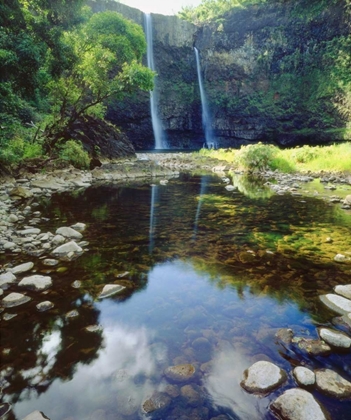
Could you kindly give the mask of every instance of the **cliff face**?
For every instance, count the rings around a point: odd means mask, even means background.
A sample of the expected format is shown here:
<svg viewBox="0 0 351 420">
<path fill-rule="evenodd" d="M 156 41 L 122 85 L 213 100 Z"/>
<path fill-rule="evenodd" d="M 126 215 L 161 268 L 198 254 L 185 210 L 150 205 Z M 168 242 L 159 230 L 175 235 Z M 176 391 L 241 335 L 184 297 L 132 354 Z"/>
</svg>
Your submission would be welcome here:
<svg viewBox="0 0 351 420">
<path fill-rule="evenodd" d="M 198 27 L 170 16 L 152 15 L 154 43 L 154 57 L 157 74 L 156 89 L 159 99 L 158 110 L 170 148 L 192 148 L 201 146 L 204 141 L 201 119 L 201 106 L 194 50 L 195 45 L 200 52 L 202 73 L 211 115 L 212 127 L 219 147 L 231 147 L 258 141 L 276 142 L 281 145 L 317 144 L 351 138 L 351 77 L 349 69 L 351 65 L 350 17 L 345 8 L 346 0 L 340 0 L 327 7 L 318 7 L 316 0 L 308 7 L 302 6 L 299 1 L 260 5 L 244 9 L 235 9 L 219 23 Z M 141 93 L 121 104 L 115 103 L 109 109 L 107 118 L 124 130 L 137 149 L 152 148 L 154 144 L 148 93 Z M 95 12 L 108 9 L 116 11 L 144 26 L 143 14 L 139 11 L 110 0 L 89 2 Z"/>
</svg>

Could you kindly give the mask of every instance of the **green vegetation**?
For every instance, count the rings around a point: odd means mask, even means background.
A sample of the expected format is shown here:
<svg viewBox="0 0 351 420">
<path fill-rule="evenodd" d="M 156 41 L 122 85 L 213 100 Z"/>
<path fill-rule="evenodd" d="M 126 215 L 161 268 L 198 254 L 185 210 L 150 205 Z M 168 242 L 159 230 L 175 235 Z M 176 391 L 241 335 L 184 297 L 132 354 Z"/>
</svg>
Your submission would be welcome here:
<svg viewBox="0 0 351 420">
<path fill-rule="evenodd" d="M 301 171 L 315 171 L 344 172 L 351 173 L 351 143 L 346 143 L 328 146 L 304 146 L 299 148 L 287 149 L 280 149 L 276 146 L 259 143 L 258 144 L 243 146 L 239 149 L 225 149 L 213 150 L 203 149 L 197 154 L 204 156 L 215 158 L 226 161 L 232 164 L 234 168 L 240 169 L 252 172 L 259 171 L 266 169 L 276 170 L 287 173 Z"/>
<path fill-rule="evenodd" d="M 72 138 L 71 130 L 75 122 L 88 115 L 103 118 L 108 100 L 121 100 L 127 95 L 139 89 L 151 90 L 154 73 L 140 63 L 146 50 L 146 43 L 142 28 L 115 12 L 105 12 L 93 15 L 87 7 L 83 7 L 84 0 L 35 0 L 31 1 L 19 0 L 4 2 L 0 6 L 0 165 L 15 163 L 27 157 L 35 157 L 41 154 L 55 156 L 62 152 L 62 145 Z"/>
</svg>

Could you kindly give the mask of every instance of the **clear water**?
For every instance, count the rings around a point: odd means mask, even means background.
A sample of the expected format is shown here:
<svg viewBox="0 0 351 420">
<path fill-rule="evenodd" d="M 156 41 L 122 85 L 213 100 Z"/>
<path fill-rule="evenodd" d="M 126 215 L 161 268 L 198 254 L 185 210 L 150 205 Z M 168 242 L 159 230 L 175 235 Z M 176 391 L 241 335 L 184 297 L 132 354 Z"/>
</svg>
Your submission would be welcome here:
<svg viewBox="0 0 351 420">
<path fill-rule="evenodd" d="M 331 260 L 336 251 L 351 250 L 351 215 L 336 206 L 312 197 L 271 196 L 261 185 L 235 180 L 241 191 L 227 192 L 219 177 L 186 174 L 164 186 L 149 183 L 93 187 L 73 194 L 63 193 L 41 201 L 39 209 L 50 220 L 42 225 L 43 231 L 54 231 L 57 227 L 80 222 L 88 223 L 83 239 L 90 242 L 89 250 L 76 260 L 50 269 L 33 258 L 38 273 L 50 273 L 55 285 L 45 293 L 27 292 L 33 299 L 29 304 L 5 311 L 18 316 L 1 324 L 2 369 L 8 369 L 3 385 L 3 401 L 12 402 L 13 411 L 9 419 L 21 419 L 34 410 L 41 410 L 52 420 L 111 420 L 144 418 L 141 404 L 158 390 L 169 396 L 170 402 L 166 410 L 148 417 L 163 419 L 225 419 L 272 419 L 268 406 L 283 390 L 296 386 L 290 372 L 297 364 L 313 368 L 330 367 L 351 381 L 351 353 L 334 354 L 327 357 L 310 357 L 292 346 L 282 346 L 275 337 L 277 329 L 291 327 L 297 335 L 317 337 L 316 326 L 331 326 L 334 315 L 319 302 L 318 295 L 331 292 L 334 285 L 350 283 L 350 267 L 338 265 Z M 240 386 L 243 370 L 258 360 L 271 360 L 287 371 L 290 377 L 283 387 L 264 397 L 247 394 Z M 163 373 L 166 367 L 190 362 L 197 368 L 195 377 L 190 384 L 194 393 L 190 396 L 183 384 L 170 384 Z M 332 419 L 350 419 L 351 401 L 341 402 L 312 391 L 331 413 Z M 126 286 L 126 293 L 102 300 L 97 299 L 103 285 L 117 282 Z M 55 309 L 39 314 L 34 306 L 43 299 L 55 302 Z M 100 331 L 90 333 L 84 328 L 90 325 L 100 325 Z M 78 310 L 78 317 L 67 319 L 66 314 L 73 309 Z M 71 285 L 74 280 L 82 281 L 82 287 L 76 290 Z M 325 244 L 325 236 L 333 236 L 333 244 Z M 122 280 L 117 276 L 129 272 Z"/>
</svg>

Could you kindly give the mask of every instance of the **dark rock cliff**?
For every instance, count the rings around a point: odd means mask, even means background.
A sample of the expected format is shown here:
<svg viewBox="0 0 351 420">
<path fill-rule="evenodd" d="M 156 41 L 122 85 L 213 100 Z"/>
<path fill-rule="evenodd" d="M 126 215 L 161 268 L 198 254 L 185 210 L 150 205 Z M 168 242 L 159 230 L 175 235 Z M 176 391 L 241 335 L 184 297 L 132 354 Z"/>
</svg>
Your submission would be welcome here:
<svg viewBox="0 0 351 420">
<path fill-rule="evenodd" d="M 196 69 L 194 46 L 200 51 L 202 71 L 211 114 L 212 127 L 219 147 L 232 147 L 258 141 L 273 142 L 285 146 L 301 144 L 319 144 L 351 138 L 351 98 L 351 78 L 349 70 L 351 62 L 350 16 L 345 7 L 347 0 L 334 1 L 327 7 L 321 7 L 317 1 L 312 0 L 308 7 L 298 1 L 277 2 L 241 9 L 235 9 L 218 22 L 200 28 L 171 16 L 152 15 L 154 39 L 154 57 L 157 74 L 156 89 L 159 99 L 158 110 L 170 148 L 199 148 L 204 141 L 201 119 L 201 104 Z M 148 93 L 140 93 L 126 101 L 109 106 L 107 118 L 122 129 L 137 149 L 154 148 Z M 144 20 L 142 12 L 111 0 L 89 1 L 95 13 L 107 9 L 116 11 L 144 26 Z"/>
</svg>

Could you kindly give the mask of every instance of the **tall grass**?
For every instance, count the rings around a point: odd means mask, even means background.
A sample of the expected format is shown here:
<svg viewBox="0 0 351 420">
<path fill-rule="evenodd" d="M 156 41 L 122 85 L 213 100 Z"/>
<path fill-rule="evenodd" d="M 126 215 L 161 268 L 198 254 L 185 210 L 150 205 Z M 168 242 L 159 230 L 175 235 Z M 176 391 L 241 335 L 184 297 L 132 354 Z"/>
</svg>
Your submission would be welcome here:
<svg viewBox="0 0 351 420">
<path fill-rule="evenodd" d="M 211 157 L 226 161 L 232 164 L 234 168 L 250 171 L 269 169 L 286 173 L 311 171 L 314 172 L 322 171 L 335 172 L 351 172 L 351 143 L 336 144 L 329 146 L 306 146 L 289 149 L 280 149 L 275 146 L 258 143 L 258 144 L 243 146 L 239 149 L 200 150 L 199 155 Z"/>
</svg>

